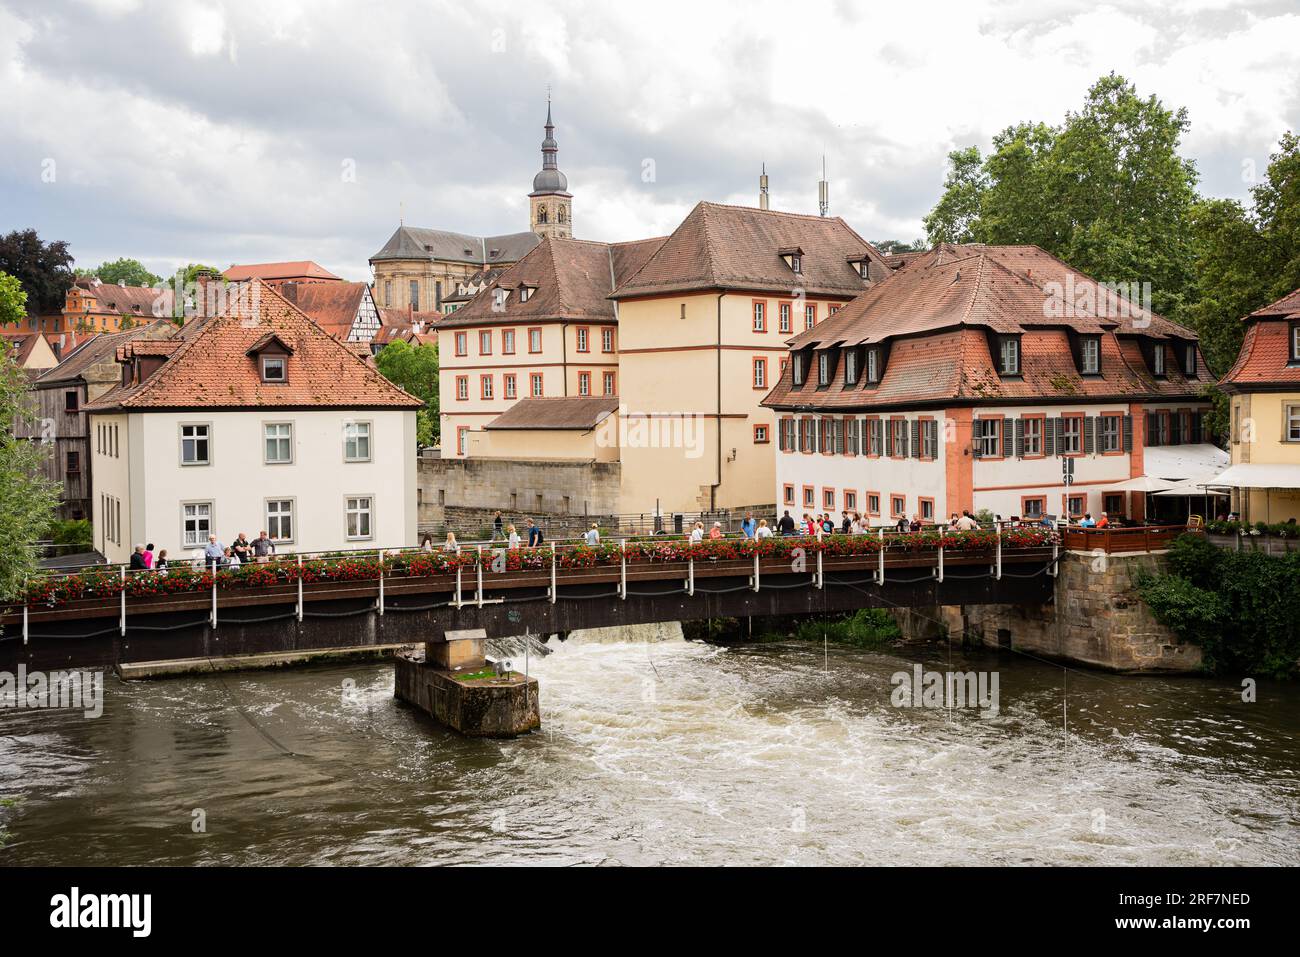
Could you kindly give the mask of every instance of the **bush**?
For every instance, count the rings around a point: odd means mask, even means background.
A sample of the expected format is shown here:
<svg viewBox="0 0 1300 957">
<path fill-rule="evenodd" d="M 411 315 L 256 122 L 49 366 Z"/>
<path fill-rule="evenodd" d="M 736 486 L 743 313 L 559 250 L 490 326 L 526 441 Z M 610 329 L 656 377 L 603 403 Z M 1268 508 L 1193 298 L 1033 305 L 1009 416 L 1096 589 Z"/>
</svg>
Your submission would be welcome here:
<svg viewBox="0 0 1300 957">
<path fill-rule="evenodd" d="M 92 524 L 87 520 L 81 520 L 69 520 L 52 522 L 47 532 L 47 537 L 54 545 L 81 545 L 90 546 L 93 542 Z"/>
<path fill-rule="evenodd" d="M 830 642 L 860 648 L 877 648 L 888 644 L 901 636 L 901 630 L 891 615 L 884 609 L 869 608 L 859 610 L 851 615 L 801 621 L 796 628 L 794 636 L 798 640 L 820 642 L 824 639 Z"/>
</svg>

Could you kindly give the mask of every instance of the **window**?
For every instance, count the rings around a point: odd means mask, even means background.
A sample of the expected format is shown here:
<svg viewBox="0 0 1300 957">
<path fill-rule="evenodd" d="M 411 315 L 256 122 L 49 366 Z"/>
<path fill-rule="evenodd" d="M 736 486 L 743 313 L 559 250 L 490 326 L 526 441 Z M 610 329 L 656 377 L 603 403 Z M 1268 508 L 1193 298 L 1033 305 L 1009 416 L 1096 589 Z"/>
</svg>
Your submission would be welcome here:
<svg viewBox="0 0 1300 957">
<path fill-rule="evenodd" d="M 1001 419 L 983 418 L 978 420 L 976 435 L 976 450 L 979 457 L 992 458 L 1001 457 L 1001 432 L 1003 423 Z"/>
<path fill-rule="evenodd" d="M 262 380 L 267 383 L 282 383 L 286 381 L 285 359 L 283 357 L 263 356 L 261 362 Z"/>
<path fill-rule="evenodd" d="M 541 397 L 544 395 L 543 386 L 543 375 L 538 373 L 530 374 L 530 393 L 532 397 Z"/>
<path fill-rule="evenodd" d="M 1039 496 L 1022 498 L 1022 517 L 1028 519 L 1040 519 L 1044 516 L 1046 502 L 1045 497 Z"/>
<path fill-rule="evenodd" d="M 999 371 L 1001 375 L 1018 375 L 1020 371 L 1020 356 L 1019 349 L 1020 343 L 1018 338 L 1013 336 L 1005 336 L 1000 338 L 999 349 Z"/>
<path fill-rule="evenodd" d="M 1027 417 L 1021 419 L 1022 439 L 1022 457 L 1035 457 L 1043 455 L 1043 427 L 1044 419 L 1040 417 Z"/>
<path fill-rule="evenodd" d="M 880 363 L 881 351 L 878 347 L 874 347 L 867 350 L 866 379 L 868 383 L 877 383 L 880 381 L 881 371 Z"/>
<path fill-rule="evenodd" d="M 467 356 L 467 332 L 457 332 L 455 335 L 455 354 L 458 356 Z"/>
<path fill-rule="evenodd" d="M 783 333 L 787 333 L 791 332 L 791 304 L 787 302 L 783 302 L 779 304 L 779 332 Z"/>
<path fill-rule="evenodd" d="M 1289 361 L 1294 362 L 1300 362 L 1300 322 L 1292 322 L 1290 328 L 1290 354 Z"/>
<path fill-rule="evenodd" d="M 181 425 L 181 465 L 210 465 L 210 436 L 211 426 L 204 424 Z"/>
<path fill-rule="evenodd" d="M 456 395 L 458 400 L 463 401 L 468 400 L 468 376 L 456 376 Z"/>
<path fill-rule="evenodd" d="M 502 353 L 509 355 L 515 353 L 515 330 L 512 329 L 502 330 Z"/>
<path fill-rule="evenodd" d="M 581 396 L 590 396 L 591 392 L 591 376 L 589 372 L 578 372 L 578 394 Z"/>
<path fill-rule="evenodd" d="M 372 537 L 372 499 L 368 496 L 346 497 L 345 512 L 345 534 L 347 539 L 368 539 Z"/>
<path fill-rule="evenodd" d="M 753 331 L 761 333 L 766 331 L 766 318 L 765 311 L 766 305 L 765 301 L 754 301 L 752 304 L 752 321 Z"/>
<path fill-rule="evenodd" d="M 576 332 L 577 352 L 584 353 L 589 352 L 589 330 L 585 327 L 577 327 Z"/>
<path fill-rule="evenodd" d="M 890 447 L 887 451 L 892 458 L 906 458 L 908 454 L 908 422 L 903 418 L 894 418 L 889 421 L 889 439 Z"/>
<path fill-rule="evenodd" d="M 264 425 L 265 464 L 288 464 L 292 462 L 292 423 L 269 423 Z"/>
<path fill-rule="evenodd" d="M 481 398 L 485 400 L 490 400 L 494 398 L 494 380 L 492 375 L 480 375 L 481 393 Z"/>
<path fill-rule="evenodd" d="M 830 381 L 830 357 L 828 352 L 822 351 L 818 356 L 818 375 L 819 385 L 824 386 L 828 385 Z"/>
<path fill-rule="evenodd" d="M 182 504 L 182 541 L 183 547 L 202 547 L 206 545 L 212 526 L 212 502 L 199 502 Z"/>
<path fill-rule="evenodd" d="M 867 507 L 868 515 L 880 516 L 881 503 L 879 493 L 868 492 L 866 497 L 867 501 Z"/>
<path fill-rule="evenodd" d="M 832 316 L 837 313 L 840 307 L 838 304 L 833 304 L 828 307 L 828 316 Z"/>
<path fill-rule="evenodd" d="M 1115 453 L 1121 451 L 1121 417 L 1117 415 L 1105 415 L 1100 417 L 1100 452 L 1105 453 Z"/>
<path fill-rule="evenodd" d="M 419 285 L 418 280 L 411 280 L 409 283 L 409 299 L 412 310 L 419 311 L 420 307 L 419 302 Z"/>
<path fill-rule="evenodd" d="M 1300 405 L 1287 405 L 1285 408 L 1285 441 L 1290 442 L 1300 442 Z"/>
<path fill-rule="evenodd" d="M 765 444 L 769 443 L 769 426 L 765 425 L 754 425 L 753 430 L 753 442 L 756 444 Z"/>
<path fill-rule="evenodd" d="M 925 498 L 923 497 L 918 499 L 921 519 L 926 522 L 933 522 L 935 515 L 935 504 L 933 498 Z"/>
<path fill-rule="evenodd" d="M 882 421 L 877 418 L 867 418 L 865 422 L 867 439 L 866 444 L 866 455 L 870 457 L 879 457 L 882 453 Z"/>
<path fill-rule="evenodd" d="M 1125 506 L 1124 503 L 1125 499 L 1123 493 L 1105 493 L 1103 496 L 1103 509 L 1108 515 L 1118 515 L 1123 514 Z"/>
<path fill-rule="evenodd" d="M 920 432 L 921 442 L 920 458 L 930 460 L 937 459 L 938 447 L 938 422 L 933 419 L 922 419 Z"/>
<path fill-rule="evenodd" d="M 1165 376 L 1165 348 L 1163 343 L 1156 343 L 1153 347 L 1153 362 L 1152 367 L 1154 376 Z"/>
<path fill-rule="evenodd" d="M 797 254 L 793 254 L 790 259 L 792 271 L 797 274 L 801 274 L 802 270 L 802 264 L 801 255 Z"/>
<path fill-rule="evenodd" d="M 803 504 L 805 508 L 814 508 L 816 503 L 815 496 L 815 488 L 812 486 L 803 486 L 802 492 L 803 494 Z"/>
<path fill-rule="evenodd" d="M 859 356 L 857 348 L 846 348 L 844 355 L 844 380 L 846 385 L 852 385 L 856 384 L 858 377 L 858 370 Z"/>
<path fill-rule="evenodd" d="M 65 400 L 64 406 L 65 412 L 74 413 L 79 410 L 79 396 L 77 390 L 70 390 L 65 392 L 64 398 Z"/>
<path fill-rule="evenodd" d="M 1060 445 L 1058 449 L 1058 455 L 1077 455 L 1083 452 L 1082 434 L 1083 428 L 1083 420 L 1081 416 L 1061 416 L 1062 425 Z"/>
<path fill-rule="evenodd" d="M 757 357 L 753 359 L 753 389 L 762 389 L 766 387 L 766 358 Z"/>
<path fill-rule="evenodd" d="M 509 290 L 501 288 L 496 288 L 493 293 L 493 311 L 500 311 L 504 310 L 509 296 Z"/>
<path fill-rule="evenodd" d="M 795 490 L 793 485 L 789 484 L 785 484 L 783 487 L 783 502 L 787 505 L 795 505 Z"/>
<path fill-rule="evenodd" d="M 517 378 L 515 374 L 505 374 L 503 377 L 503 385 L 504 397 L 507 399 L 517 399 Z"/>
<path fill-rule="evenodd" d="M 528 329 L 529 343 L 529 353 L 540 353 L 542 350 L 542 329 L 538 328 Z"/>
<path fill-rule="evenodd" d="M 69 475 L 80 475 L 80 456 L 78 451 L 70 450 L 66 452 L 65 472 Z"/>
<path fill-rule="evenodd" d="M 480 331 L 479 336 L 479 343 L 480 355 L 492 355 L 492 335 L 491 331 Z"/>
<path fill-rule="evenodd" d="M 1081 372 L 1086 375 L 1094 375 L 1100 373 L 1100 338 L 1089 336 L 1081 339 Z"/>
<path fill-rule="evenodd" d="M 1185 343 L 1183 351 L 1183 372 L 1185 376 L 1194 378 L 1197 374 L 1196 347 L 1195 343 Z"/>
<path fill-rule="evenodd" d="M 616 378 L 616 373 L 612 371 L 605 371 L 603 374 L 603 394 L 609 396 L 617 395 Z"/>
<path fill-rule="evenodd" d="M 1067 514 L 1072 517 L 1078 517 L 1083 515 L 1085 510 L 1085 496 L 1079 495 L 1068 495 L 1066 498 L 1066 504 Z"/>
<path fill-rule="evenodd" d="M 601 331 L 602 352 L 608 353 L 612 353 L 615 347 L 614 330 L 608 327 L 604 327 Z"/>
<path fill-rule="evenodd" d="M 836 498 L 834 489 L 823 489 L 823 501 L 822 506 L 824 509 L 833 511 L 835 508 L 835 502 Z"/>
<path fill-rule="evenodd" d="M 269 538 L 273 541 L 279 543 L 285 543 L 293 541 L 293 499 L 274 499 L 266 501 L 265 527 Z"/>
<path fill-rule="evenodd" d="M 806 329 L 812 329 L 816 323 L 816 316 L 817 308 L 815 303 L 808 303 L 805 308 L 805 315 Z"/>
<path fill-rule="evenodd" d="M 519 287 L 519 300 L 521 303 L 529 300 L 534 291 L 534 288 L 529 286 L 524 285 Z"/>
<path fill-rule="evenodd" d="M 345 454 L 345 462 L 365 462 L 371 460 L 371 422 L 350 422 L 344 424 Z"/>
<path fill-rule="evenodd" d="M 891 494 L 890 498 L 891 504 L 891 517 L 896 519 L 905 517 L 906 513 L 905 496 Z"/>
<path fill-rule="evenodd" d="M 816 433 L 813 420 L 802 416 L 798 421 L 798 448 L 800 452 L 812 452 L 816 450 Z"/>
<path fill-rule="evenodd" d="M 801 353 L 795 353 L 792 357 L 792 383 L 796 386 L 802 386 L 806 380 L 805 361 L 805 356 Z"/>
<path fill-rule="evenodd" d="M 384 287 L 384 301 L 385 307 L 390 307 L 392 304 L 392 280 L 385 280 Z"/>
<path fill-rule="evenodd" d="M 847 489 L 844 493 L 844 508 L 848 511 L 853 511 L 857 509 L 856 492 Z"/>
<path fill-rule="evenodd" d="M 458 427 L 456 439 L 457 445 L 457 454 L 463 456 L 466 454 L 467 446 L 467 439 L 468 427 Z"/>
</svg>

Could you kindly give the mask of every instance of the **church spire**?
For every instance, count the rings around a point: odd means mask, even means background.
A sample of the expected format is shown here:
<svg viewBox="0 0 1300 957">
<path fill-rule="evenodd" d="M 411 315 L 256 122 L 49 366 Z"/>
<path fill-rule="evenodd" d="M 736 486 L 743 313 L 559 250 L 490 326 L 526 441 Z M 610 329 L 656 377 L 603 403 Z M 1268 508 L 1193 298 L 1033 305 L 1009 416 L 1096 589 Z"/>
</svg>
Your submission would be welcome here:
<svg viewBox="0 0 1300 957">
<path fill-rule="evenodd" d="M 550 96 L 548 91 L 545 135 L 542 145 L 542 169 L 534 178 L 530 197 L 531 227 L 534 232 L 544 237 L 570 238 L 572 234 L 571 219 L 571 195 L 568 191 L 567 177 L 558 169 L 558 144 L 555 138 Z"/>
</svg>

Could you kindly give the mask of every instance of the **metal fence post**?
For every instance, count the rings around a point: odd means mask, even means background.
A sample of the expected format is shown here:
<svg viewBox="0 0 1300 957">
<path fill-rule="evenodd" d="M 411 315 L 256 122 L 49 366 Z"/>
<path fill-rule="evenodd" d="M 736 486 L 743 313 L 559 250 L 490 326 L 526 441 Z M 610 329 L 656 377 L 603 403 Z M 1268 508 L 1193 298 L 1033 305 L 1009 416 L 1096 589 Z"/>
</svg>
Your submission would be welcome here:
<svg viewBox="0 0 1300 957">
<path fill-rule="evenodd" d="M 476 604 L 478 608 L 483 608 L 483 571 L 482 558 L 483 550 L 482 545 L 478 545 L 476 557 Z"/>
<path fill-rule="evenodd" d="M 996 527 L 995 580 L 1000 580 L 1002 576 L 1002 543 L 1001 528 L 1000 525 Z"/>
<path fill-rule="evenodd" d="M 694 558 L 692 555 L 688 561 L 687 595 L 694 596 Z"/>
<path fill-rule="evenodd" d="M 120 602 L 119 631 L 121 636 L 124 637 L 126 632 L 126 570 L 125 566 L 121 566 L 120 571 Z"/>
<path fill-rule="evenodd" d="M 297 594 L 297 620 L 300 624 L 304 618 L 303 597 L 303 588 L 302 556 L 300 553 L 296 556 L 298 569 Z"/>
<path fill-rule="evenodd" d="M 385 606 L 384 575 L 384 554 L 382 549 L 378 550 L 379 570 L 378 599 L 377 611 L 380 617 L 384 616 Z"/>
<path fill-rule="evenodd" d="M 819 548 L 817 552 L 817 556 L 815 582 L 815 587 L 821 590 L 824 586 L 823 551 Z"/>
<path fill-rule="evenodd" d="M 551 543 L 551 580 L 549 600 L 552 605 L 556 604 L 557 598 L 557 562 L 556 545 L 553 540 Z"/>
<path fill-rule="evenodd" d="M 217 583 L 217 563 L 214 559 L 211 565 L 212 577 L 212 597 L 211 618 L 210 622 L 212 629 L 216 629 L 218 622 Z"/>
<path fill-rule="evenodd" d="M 627 596 L 627 571 L 626 548 L 626 539 L 620 540 L 620 600 L 626 600 Z"/>
<path fill-rule="evenodd" d="M 880 526 L 878 534 L 880 545 L 878 556 L 878 561 L 877 584 L 883 585 L 885 581 L 885 542 L 884 527 Z"/>
<path fill-rule="evenodd" d="M 939 532 L 940 541 L 938 546 L 937 567 L 937 579 L 941 584 L 944 580 L 944 555 L 945 549 L 944 545 L 945 531 L 944 526 L 940 525 Z"/>
<path fill-rule="evenodd" d="M 760 592 L 760 562 L 758 553 L 756 551 L 753 557 L 753 592 Z"/>
</svg>

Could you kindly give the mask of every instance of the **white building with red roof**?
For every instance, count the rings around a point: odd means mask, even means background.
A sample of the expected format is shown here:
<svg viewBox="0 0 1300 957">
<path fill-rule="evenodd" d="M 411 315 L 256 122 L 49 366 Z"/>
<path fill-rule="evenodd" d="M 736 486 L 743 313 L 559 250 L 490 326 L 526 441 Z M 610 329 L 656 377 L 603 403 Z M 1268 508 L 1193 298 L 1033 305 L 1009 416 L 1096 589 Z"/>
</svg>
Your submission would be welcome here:
<svg viewBox="0 0 1300 957">
<path fill-rule="evenodd" d="M 227 545 L 242 531 L 251 539 L 265 529 L 280 550 L 307 551 L 413 546 L 416 534 L 416 413 L 423 403 L 389 382 L 345 343 L 327 333 L 265 282 L 258 280 L 225 288 L 226 300 L 217 315 L 189 321 L 176 337 L 162 341 L 130 340 L 117 350 L 122 382 L 87 406 L 96 496 L 92 504 L 96 543 L 111 563 L 127 561 L 134 543 L 153 543 L 175 560 L 203 549 L 211 533 Z"/>
<path fill-rule="evenodd" d="M 1081 274 L 1035 246 L 944 245 L 912 259 L 826 320 L 788 340 L 789 354 L 776 385 L 762 403 L 778 415 L 776 501 L 798 519 L 802 513 L 856 511 L 878 524 L 916 516 L 928 522 L 965 510 L 1011 516 L 1118 514 L 1140 519 L 1146 514 L 1142 478 L 1185 479 L 1191 476 L 1162 474 L 1165 447 L 1179 446 L 1178 467 L 1203 458 L 1210 473 L 1222 458 L 1203 435 L 1204 387 L 1213 382 L 1193 333 Z"/>
</svg>

